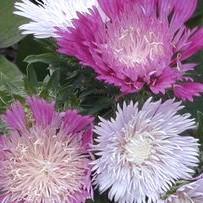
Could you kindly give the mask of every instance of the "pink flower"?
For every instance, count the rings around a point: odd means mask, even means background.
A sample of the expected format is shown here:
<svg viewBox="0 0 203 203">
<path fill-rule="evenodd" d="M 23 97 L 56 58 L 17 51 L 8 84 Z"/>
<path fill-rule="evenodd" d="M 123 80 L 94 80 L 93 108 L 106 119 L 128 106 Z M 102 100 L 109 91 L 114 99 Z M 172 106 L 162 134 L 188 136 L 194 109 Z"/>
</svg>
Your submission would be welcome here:
<svg viewBox="0 0 203 203">
<path fill-rule="evenodd" d="M 1 193 L 0 198 L 1 202 L 10 203 L 31 203 L 29 202 L 40 203 L 56 202 L 65 203 L 84 203 L 86 199 L 92 197 L 92 191 L 90 177 L 89 157 L 88 150 L 89 146 L 92 142 L 92 124 L 93 118 L 79 115 L 76 110 L 70 110 L 61 114 L 55 111 L 54 103 L 49 103 L 44 100 L 34 97 L 27 99 L 29 106 L 25 112 L 22 105 L 18 102 L 13 104 L 10 109 L 6 112 L 4 119 L 10 129 L 10 133 L 8 137 L 4 136 L 0 136 L 0 183 Z"/>
<path fill-rule="evenodd" d="M 74 27 L 70 27 L 66 29 L 59 29 L 59 37 L 58 42 L 59 48 L 59 52 L 76 57 L 80 60 L 82 64 L 92 67 L 97 74 L 98 79 L 117 86 L 125 93 L 131 93 L 136 92 L 146 86 L 155 94 L 162 93 L 175 86 L 184 84 L 188 79 L 184 73 L 195 68 L 194 64 L 188 64 L 184 61 L 203 48 L 203 29 L 190 29 L 185 26 L 185 22 L 192 16 L 197 4 L 197 0 L 187 0 L 183 1 L 175 0 L 113 0 L 99 0 L 100 7 L 107 16 L 106 21 L 99 10 L 95 7 L 87 14 L 78 13 L 78 18 L 73 23 Z M 197 88 L 184 94 L 175 94 L 182 99 L 187 99 L 200 94 L 203 90 L 203 85 L 199 83 Z"/>
</svg>

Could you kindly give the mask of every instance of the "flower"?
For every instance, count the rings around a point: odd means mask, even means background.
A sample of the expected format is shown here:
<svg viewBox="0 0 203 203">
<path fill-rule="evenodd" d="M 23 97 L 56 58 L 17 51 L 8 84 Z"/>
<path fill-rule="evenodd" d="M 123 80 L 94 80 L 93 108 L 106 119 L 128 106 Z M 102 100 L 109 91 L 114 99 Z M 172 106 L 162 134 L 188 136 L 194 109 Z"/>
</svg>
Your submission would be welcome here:
<svg viewBox="0 0 203 203">
<path fill-rule="evenodd" d="M 6 113 L 4 119 L 10 130 L 9 136 L 0 136 L 0 185 L 1 191 L 0 196 L 1 202 L 8 203 L 31 203 L 43 203 L 47 202 L 74 203 L 79 202 L 84 203 L 86 199 L 92 197 L 92 192 L 90 176 L 91 172 L 89 165 L 89 146 L 92 142 L 92 117 L 84 116 L 79 115 L 77 111 L 71 110 L 61 113 L 56 112 L 54 108 L 54 103 L 49 103 L 44 100 L 34 97 L 28 99 L 29 107 L 25 113 L 22 105 L 18 102 L 14 103 Z"/>
<path fill-rule="evenodd" d="M 100 192 L 108 191 L 109 199 L 119 203 L 145 203 L 147 198 L 149 203 L 157 201 L 162 193 L 166 192 L 178 179 L 189 179 L 194 172 L 194 169 L 199 161 L 197 157 L 199 152 L 197 139 L 189 136 L 180 136 L 183 132 L 194 127 L 194 123 L 189 114 L 180 115 L 177 112 L 183 108 L 180 103 L 173 100 L 168 100 L 162 104 L 161 101 L 152 102 L 150 97 L 145 103 L 141 110 L 138 110 L 138 103 L 134 104 L 132 102 L 128 105 L 124 104 L 122 110 L 118 105 L 118 110 L 116 114 L 116 118 L 109 121 L 102 118 L 100 123 L 95 128 L 95 132 L 98 136 L 93 147 L 95 154 L 99 158 L 93 161 L 93 176 L 94 184 L 99 188 Z"/>
<path fill-rule="evenodd" d="M 58 37 L 57 36 L 56 32 L 59 27 L 65 29 L 68 27 L 72 26 L 72 20 L 77 18 L 77 12 L 83 12 L 81 13 L 90 12 L 87 10 L 93 6 L 93 5 L 97 6 L 97 0 L 73 0 L 75 1 L 69 0 L 36 0 L 37 4 L 32 2 L 29 0 L 21 0 L 21 2 L 16 2 L 15 5 L 16 10 L 14 13 L 21 16 L 25 17 L 31 20 L 29 23 L 20 26 L 20 29 L 23 30 L 22 34 L 34 34 L 38 38 Z"/>
<path fill-rule="evenodd" d="M 175 194 L 171 195 L 165 200 L 160 200 L 156 203 L 202 203 L 203 201 L 203 180 L 202 178 L 197 180 L 196 181 L 185 185 L 181 187 L 177 190 Z"/>
<path fill-rule="evenodd" d="M 90 14 L 81 14 L 78 19 L 74 20 L 73 27 L 65 29 L 60 29 L 58 33 L 60 37 L 58 38 L 59 52 L 76 57 L 80 60 L 83 65 L 90 66 L 98 74 L 97 78 L 120 88 L 123 93 L 132 93 L 140 91 L 144 86 L 148 87 L 154 94 L 164 93 L 169 89 L 176 91 L 176 95 L 182 99 L 190 99 L 203 91 L 203 85 L 192 81 L 193 85 L 199 86 L 192 91 L 181 94 L 177 93 L 177 85 L 183 88 L 187 85 L 188 79 L 191 84 L 192 78 L 184 76 L 187 72 L 192 70 L 198 65 L 187 63 L 184 61 L 203 48 L 203 28 L 198 28 L 190 29 L 184 24 L 192 16 L 197 4 L 197 0 L 187 0 L 183 1 L 175 0 L 168 1 L 164 0 L 112 0 L 109 4 L 109 0 L 99 0 L 99 6 L 107 16 L 109 20 L 105 21 L 96 8 L 92 8 Z"/>
</svg>

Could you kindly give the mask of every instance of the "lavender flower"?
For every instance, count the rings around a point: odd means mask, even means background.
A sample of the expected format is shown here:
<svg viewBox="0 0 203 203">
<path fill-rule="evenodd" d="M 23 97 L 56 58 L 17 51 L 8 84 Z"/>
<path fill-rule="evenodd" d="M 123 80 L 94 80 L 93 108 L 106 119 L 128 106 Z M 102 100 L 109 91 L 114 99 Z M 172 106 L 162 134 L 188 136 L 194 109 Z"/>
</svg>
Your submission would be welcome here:
<svg viewBox="0 0 203 203">
<path fill-rule="evenodd" d="M 183 108 L 180 104 L 171 99 L 161 104 L 161 101 L 153 102 L 149 99 L 145 103 L 141 110 L 138 110 L 138 103 L 134 104 L 132 102 L 128 105 L 124 104 L 122 110 L 118 105 L 118 110 L 116 114 L 116 118 L 109 121 L 102 118 L 98 126 L 96 126 L 95 133 L 99 136 L 95 140 L 97 144 L 94 147 L 95 153 L 98 158 L 93 162 L 94 182 L 98 187 L 101 192 L 108 191 L 109 199 L 119 203 L 145 203 L 147 198 L 149 203 L 156 203 L 161 194 L 169 190 L 176 180 L 190 178 L 194 172 L 194 168 L 198 163 L 198 140 L 188 136 L 180 136 L 183 131 L 194 128 L 194 123 L 189 114 L 179 115 L 178 111 Z"/>
</svg>

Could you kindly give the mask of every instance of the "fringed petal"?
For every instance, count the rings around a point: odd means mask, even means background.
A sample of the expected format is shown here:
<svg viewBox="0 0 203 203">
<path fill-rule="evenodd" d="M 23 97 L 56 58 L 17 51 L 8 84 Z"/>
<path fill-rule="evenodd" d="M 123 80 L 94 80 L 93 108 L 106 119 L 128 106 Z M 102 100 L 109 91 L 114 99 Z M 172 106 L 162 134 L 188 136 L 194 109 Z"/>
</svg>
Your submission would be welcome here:
<svg viewBox="0 0 203 203">
<path fill-rule="evenodd" d="M 193 101 L 193 98 L 196 96 L 200 96 L 200 95 L 203 91 L 203 84 L 199 83 L 192 82 L 188 82 L 186 83 L 176 84 L 174 87 L 174 92 L 175 96 L 185 101 L 186 100 Z"/>
<path fill-rule="evenodd" d="M 175 32 L 191 17 L 195 10 L 197 6 L 197 0 L 187 0 L 183 1 L 171 0 L 156 0 L 158 1 L 158 5 L 159 17 L 163 20 L 167 21 L 168 20 L 170 15 L 171 15 L 170 23 L 171 29 Z"/>
<path fill-rule="evenodd" d="M 160 93 L 165 94 L 166 89 L 167 89 L 171 88 L 174 83 L 175 83 L 177 78 L 177 73 L 178 75 L 177 71 L 174 70 L 170 68 L 168 68 L 163 71 L 163 72 L 157 79 L 153 80 L 152 81 L 150 87 L 151 91 L 156 94 Z"/>
<path fill-rule="evenodd" d="M 181 59 L 184 60 L 190 57 L 203 49 L 203 28 L 201 28 L 198 30 L 193 34 L 192 35 L 188 40 L 188 45 L 183 48 L 183 50 L 181 50 Z"/>
<path fill-rule="evenodd" d="M 62 130 L 67 134 L 78 135 L 78 136 L 82 134 L 82 142 L 84 145 L 84 146 L 88 147 L 89 144 L 92 143 L 92 127 L 93 117 L 87 116 L 83 116 L 79 114 L 76 110 L 70 110 L 65 113 L 61 127 Z"/>
<path fill-rule="evenodd" d="M 55 111 L 55 104 L 54 102 L 50 103 L 42 99 L 35 97 L 29 97 L 27 100 L 28 104 L 29 104 L 35 120 L 37 126 L 41 126 L 46 127 L 51 124 L 53 124 L 53 122 L 57 122 L 58 118 L 58 114 Z"/>
<path fill-rule="evenodd" d="M 15 102 L 17 103 L 12 104 L 9 110 L 7 110 L 7 111 L 3 117 L 4 122 L 5 121 L 9 128 L 11 128 L 13 130 L 22 131 L 26 129 L 26 124 L 25 113 L 23 109 L 23 107 L 19 102 Z"/>
</svg>

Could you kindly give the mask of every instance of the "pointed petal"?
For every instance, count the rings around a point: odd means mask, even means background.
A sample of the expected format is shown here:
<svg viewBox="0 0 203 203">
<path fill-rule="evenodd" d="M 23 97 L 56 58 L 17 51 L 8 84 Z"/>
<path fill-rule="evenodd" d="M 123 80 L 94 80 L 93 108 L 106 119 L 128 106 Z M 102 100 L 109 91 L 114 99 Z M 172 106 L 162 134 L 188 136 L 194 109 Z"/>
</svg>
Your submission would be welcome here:
<svg viewBox="0 0 203 203">
<path fill-rule="evenodd" d="M 12 104 L 9 110 L 7 110 L 7 111 L 3 117 L 4 120 L 10 129 L 11 128 L 13 130 L 21 131 L 25 129 L 26 129 L 26 125 L 25 114 L 23 107 L 19 102 L 15 102 L 17 103 Z"/>
<path fill-rule="evenodd" d="M 52 101 L 52 103 L 48 103 L 48 102 L 42 99 L 35 97 L 29 97 L 27 100 L 27 101 L 30 106 L 31 110 L 33 114 L 33 116 L 36 122 L 36 125 L 45 127 L 53 123 L 53 121 L 56 121 L 56 117 L 57 113 L 55 111 L 55 105 Z"/>
<path fill-rule="evenodd" d="M 174 32 L 178 29 L 191 17 L 195 10 L 197 6 L 197 0 L 187 0 L 183 1 L 173 0 L 158 0 L 159 16 L 162 20 L 167 20 L 170 15 L 173 14 L 170 23 L 170 25 Z"/>
<path fill-rule="evenodd" d="M 190 57 L 203 49 L 203 28 L 202 28 L 198 30 L 189 38 L 191 39 L 188 39 L 188 46 L 185 47 L 181 54 L 182 54 L 182 60 L 186 59 Z"/>
<path fill-rule="evenodd" d="M 64 119 L 62 123 L 61 128 L 62 129 L 68 134 L 78 134 L 82 132 L 83 136 L 82 135 L 83 144 L 86 145 L 90 145 L 88 144 L 92 143 L 92 123 L 94 119 L 92 117 L 88 116 L 81 116 L 77 111 L 73 110 L 70 110 L 65 113 Z"/>
<path fill-rule="evenodd" d="M 124 5 L 129 3 L 131 1 L 129 0 L 110 0 L 112 1 L 106 0 L 98 0 L 100 6 L 106 15 L 110 18 L 114 18 L 114 17 L 119 15 L 123 10 L 124 9 Z"/>
<path fill-rule="evenodd" d="M 177 76 L 177 72 L 169 68 L 168 68 L 163 71 L 163 72 L 159 77 L 159 78 L 154 81 L 156 82 L 152 82 L 150 86 L 151 91 L 156 94 L 160 93 L 165 94 L 165 92 L 167 88 L 171 88 L 174 83 L 176 82 Z"/>
<path fill-rule="evenodd" d="M 193 14 L 197 6 L 198 1 L 196 0 L 186 0 L 182 1 L 176 0 L 174 2 L 174 12 L 173 16 L 171 20 L 171 25 L 174 30 L 176 30 L 180 28 Z"/>
<path fill-rule="evenodd" d="M 174 91 L 175 96 L 185 101 L 186 100 L 193 101 L 193 97 L 198 96 L 200 96 L 200 92 L 201 94 L 203 91 L 203 84 L 199 83 L 187 82 L 189 83 L 184 83 L 176 85 L 175 84 Z"/>
</svg>

